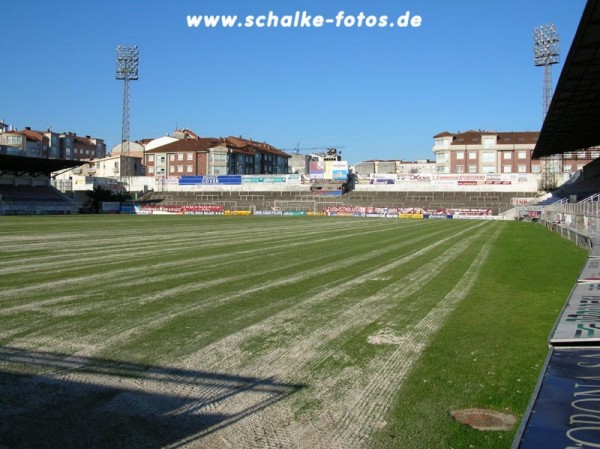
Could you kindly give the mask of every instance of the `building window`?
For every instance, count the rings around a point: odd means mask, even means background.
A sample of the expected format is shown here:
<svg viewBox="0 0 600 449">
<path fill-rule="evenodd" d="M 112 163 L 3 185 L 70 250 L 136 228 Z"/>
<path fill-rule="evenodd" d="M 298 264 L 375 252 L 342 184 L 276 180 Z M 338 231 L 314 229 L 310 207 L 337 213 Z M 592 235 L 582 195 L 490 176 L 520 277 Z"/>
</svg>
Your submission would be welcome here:
<svg viewBox="0 0 600 449">
<path fill-rule="evenodd" d="M 532 168 L 532 173 L 540 173 L 541 169 L 540 170 L 540 165 L 532 165 L 531 170 Z"/>
<path fill-rule="evenodd" d="M 10 136 L 10 135 L 6 137 L 6 140 L 7 144 L 16 144 L 20 145 L 22 142 L 22 137 L 20 136 Z"/>
<path fill-rule="evenodd" d="M 227 155 L 225 154 L 211 154 L 211 160 L 215 162 L 220 161 L 227 161 Z"/>
<path fill-rule="evenodd" d="M 188 173 L 192 173 L 193 171 L 193 166 L 189 165 L 186 168 L 186 172 Z"/>
<path fill-rule="evenodd" d="M 483 152 L 482 155 L 482 162 L 487 163 L 495 163 L 495 153 L 493 152 Z"/>
<path fill-rule="evenodd" d="M 477 173 L 477 166 L 475 165 L 469 165 L 468 168 L 468 172 L 471 173 Z"/>
<path fill-rule="evenodd" d="M 469 160 L 476 160 L 477 158 L 477 152 L 475 151 L 469 151 L 468 156 Z"/>
<path fill-rule="evenodd" d="M 175 159 L 175 154 L 171 153 L 170 155 L 169 153 L 169 161 L 174 161 Z"/>
<path fill-rule="evenodd" d="M 459 160 L 464 160 L 464 156 L 465 156 L 463 151 L 458 151 L 460 152 L 456 152 L 456 159 Z"/>
<path fill-rule="evenodd" d="M 169 172 L 172 173 L 176 172 L 175 171 L 175 166 L 173 165 L 172 164 L 169 168 Z"/>
<path fill-rule="evenodd" d="M 158 163 L 163 164 L 165 163 L 166 157 L 163 155 L 162 155 L 158 157 Z"/>
<path fill-rule="evenodd" d="M 519 164 L 517 168 L 518 168 L 518 173 L 526 173 L 527 167 L 525 164 Z"/>
<path fill-rule="evenodd" d="M 503 152 L 503 159 L 506 160 L 511 160 L 512 158 L 512 153 L 507 151 Z"/>
<path fill-rule="evenodd" d="M 491 148 L 494 146 L 495 142 L 496 139 L 493 137 L 484 137 L 483 140 L 483 144 L 484 148 Z"/>
<path fill-rule="evenodd" d="M 517 155 L 518 157 L 518 159 L 526 159 L 527 157 L 527 152 L 525 151 L 518 151 Z"/>
<path fill-rule="evenodd" d="M 435 146 L 438 148 L 449 148 L 449 139 L 436 139 L 435 142 Z"/>
<path fill-rule="evenodd" d="M 151 154 L 146 157 L 148 157 L 147 161 L 150 162 L 154 162 L 154 155 Z"/>
<path fill-rule="evenodd" d="M 192 161 L 193 159 L 193 153 L 189 152 L 188 154 L 187 152 L 187 159 L 188 161 Z"/>
<path fill-rule="evenodd" d="M 182 153 L 178 153 L 177 156 L 177 160 L 180 161 L 184 160 L 184 154 Z"/>
<path fill-rule="evenodd" d="M 591 153 L 591 158 L 595 159 L 600 157 L 600 151 L 598 150 L 592 150 Z"/>
<path fill-rule="evenodd" d="M 177 165 L 177 172 L 182 173 L 183 171 L 183 165 Z"/>
<path fill-rule="evenodd" d="M 149 174 L 153 174 L 154 172 L 154 167 L 148 167 L 148 172 Z"/>
<path fill-rule="evenodd" d="M 565 158 L 571 158 L 573 157 L 573 153 L 571 152 L 565 152 L 563 156 Z"/>
<path fill-rule="evenodd" d="M 503 173 L 512 173 L 512 165 L 504 165 L 503 168 Z"/>
<path fill-rule="evenodd" d="M 456 173 L 464 173 L 464 165 L 456 165 Z"/>
<path fill-rule="evenodd" d="M 436 161 L 439 163 L 443 163 L 447 162 L 447 153 L 445 152 L 438 152 L 436 156 Z M 267 160 L 269 160 L 268 158 Z"/>
</svg>

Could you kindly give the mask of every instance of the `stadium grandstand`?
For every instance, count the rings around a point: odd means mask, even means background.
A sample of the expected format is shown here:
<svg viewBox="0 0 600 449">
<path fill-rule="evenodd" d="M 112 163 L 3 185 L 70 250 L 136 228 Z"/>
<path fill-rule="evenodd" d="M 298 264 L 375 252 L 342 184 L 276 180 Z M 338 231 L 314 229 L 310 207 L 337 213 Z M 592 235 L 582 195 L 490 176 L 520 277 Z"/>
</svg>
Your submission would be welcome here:
<svg viewBox="0 0 600 449">
<path fill-rule="evenodd" d="M 72 160 L 52 159 L 20 156 L 5 154 L 0 148 L 0 215 L 43 214 L 71 214 L 79 212 L 79 206 L 71 198 L 52 187 L 50 181 L 51 173 L 82 165 L 80 161 Z"/>
<path fill-rule="evenodd" d="M 401 211 L 416 210 L 436 212 L 443 212 L 446 216 L 449 210 L 472 211 L 474 215 L 499 215 L 515 209 L 516 200 L 523 199 L 527 201 L 531 199 L 533 192 L 520 192 L 450 191 L 446 192 L 424 191 L 380 191 L 364 192 L 352 191 L 342 195 L 326 195 L 323 190 L 278 190 L 262 191 L 204 190 L 202 191 L 179 191 L 149 192 L 139 199 L 143 201 L 166 206 L 220 206 L 225 210 L 234 210 L 255 212 L 280 211 L 315 213 L 324 213 L 332 215 L 341 215 L 331 211 L 343 207 L 346 211 L 351 210 L 371 209 L 375 210 L 394 209 Z"/>
<path fill-rule="evenodd" d="M 600 410 L 598 406 L 598 380 L 600 376 L 600 366 L 597 362 L 600 352 L 600 317 L 597 306 L 600 302 L 600 217 L 598 206 L 600 195 L 600 160 L 596 159 L 585 167 L 579 179 L 555 193 L 565 198 L 541 210 L 540 219 L 545 225 L 589 248 L 589 258 L 561 312 L 549 338 L 549 353 L 537 387 L 513 445 L 513 449 L 579 447 L 583 448 L 600 447 Z M 534 157 L 543 158 L 600 146 L 600 132 L 597 125 L 600 121 L 600 1 L 588 0 L 564 66 L 534 151 Z"/>
</svg>

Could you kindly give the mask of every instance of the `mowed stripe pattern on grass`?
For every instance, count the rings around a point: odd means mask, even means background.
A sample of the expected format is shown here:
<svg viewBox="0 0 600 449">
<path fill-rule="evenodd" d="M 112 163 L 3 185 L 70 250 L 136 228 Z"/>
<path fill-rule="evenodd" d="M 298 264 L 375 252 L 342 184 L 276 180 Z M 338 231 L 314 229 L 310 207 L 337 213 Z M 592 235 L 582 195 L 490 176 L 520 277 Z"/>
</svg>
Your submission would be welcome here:
<svg viewBox="0 0 600 449">
<path fill-rule="evenodd" d="M 180 447 L 369 447 L 369 436 L 384 423 L 389 404 L 414 362 L 457 303 L 466 296 L 505 222 L 431 221 L 231 217 L 62 217 L 58 218 L 12 219 L 0 221 L 0 338 L 3 347 L 22 353 L 49 353 L 66 362 L 52 366 L 27 364 L 14 355 L 1 360 L 0 369 L 42 375 L 45 380 L 124 388 L 131 392 L 178 398 L 168 415 L 207 417 L 200 430 L 182 434 L 164 428 L 159 440 Z M 165 411 L 156 404 L 131 400 L 131 393 L 115 396 L 110 404 L 141 420 Z M 287 385 L 303 385 L 299 392 L 272 399 L 281 392 L 266 388 L 232 387 L 231 377 L 256 379 L 256 386 L 267 380 Z M 107 375 L 92 368 L 101 361 L 133 363 L 142 368 L 132 376 Z M 214 373 L 214 382 L 190 381 L 190 373 Z M 386 334 L 383 344 L 372 344 L 370 337 Z"/>
</svg>

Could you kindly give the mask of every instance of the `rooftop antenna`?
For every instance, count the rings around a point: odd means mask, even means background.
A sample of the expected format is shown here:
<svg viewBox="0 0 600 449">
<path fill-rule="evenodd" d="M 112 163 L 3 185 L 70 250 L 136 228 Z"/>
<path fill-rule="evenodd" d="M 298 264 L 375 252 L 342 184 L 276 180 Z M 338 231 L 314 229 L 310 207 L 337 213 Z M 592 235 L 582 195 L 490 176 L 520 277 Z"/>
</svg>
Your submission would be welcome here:
<svg viewBox="0 0 600 449">
<path fill-rule="evenodd" d="M 131 172 L 130 168 L 130 150 L 129 146 L 130 136 L 130 105 L 129 82 L 132 80 L 138 80 L 139 51 L 137 46 L 116 46 L 117 53 L 116 64 L 116 79 L 124 81 L 122 112 L 122 127 L 120 181 L 129 189 Z"/>
<path fill-rule="evenodd" d="M 542 121 L 543 123 L 549 109 L 552 97 L 552 65 L 559 63 L 559 38 L 555 24 L 551 23 L 534 28 L 533 34 L 534 38 L 534 65 L 538 67 L 544 67 L 543 98 L 543 106 Z M 556 174 L 561 171 L 562 161 L 562 156 L 554 155 L 547 157 L 541 159 L 542 170 L 541 189 L 546 191 L 555 189 L 557 187 Z"/>
</svg>

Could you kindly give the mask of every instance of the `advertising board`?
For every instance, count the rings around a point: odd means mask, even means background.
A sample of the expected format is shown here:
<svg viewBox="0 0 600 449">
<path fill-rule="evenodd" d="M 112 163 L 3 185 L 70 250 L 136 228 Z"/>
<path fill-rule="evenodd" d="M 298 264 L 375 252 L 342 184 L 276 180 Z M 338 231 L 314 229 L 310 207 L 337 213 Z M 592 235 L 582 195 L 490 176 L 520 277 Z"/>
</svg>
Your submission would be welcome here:
<svg viewBox="0 0 600 449">
<path fill-rule="evenodd" d="M 542 380 L 533 398 L 528 412 L 524 418 L 512 449 L 552 449 L 599 448 L 600 442 L 600 348 L 553 348 L 545 365 Z"/>
<path fill-rule="evenodd" d="M 552 332 L 550 339 L 550 343 L 554 345 L 567 345 L 596 344 L 600 343 L 600 283 L 596 282 L 578 283 L 572 291 L 564 308 Z"/>
</svg>

